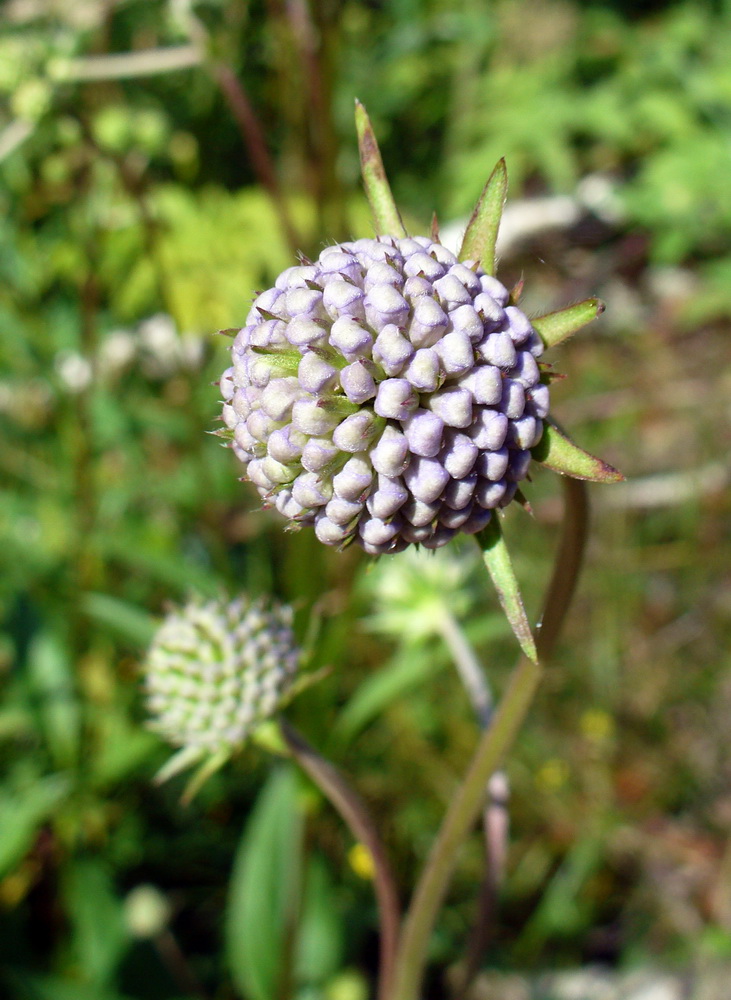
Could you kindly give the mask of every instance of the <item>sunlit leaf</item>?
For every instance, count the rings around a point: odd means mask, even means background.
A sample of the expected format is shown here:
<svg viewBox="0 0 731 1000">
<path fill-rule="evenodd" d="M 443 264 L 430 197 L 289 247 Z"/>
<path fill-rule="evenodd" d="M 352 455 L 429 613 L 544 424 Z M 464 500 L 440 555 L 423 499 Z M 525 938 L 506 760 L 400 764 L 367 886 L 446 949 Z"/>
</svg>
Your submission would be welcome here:
<svg viewBox="0 0 731 1000">
<path fill-rule="evenodd" d="M 363 105 L 356 100 L 355 120 L 358 137 L 362 175 L 366 193 L 373 215 L 377 234 L 398 237 L 406 236 L 406 231 L 392 194 L 383 164 L 377 141 L 368 115 Z"/>
<path fill-rule="evenodd" d="M 533 459 L 556 472 L 578 479 L 603 483 L 620 482 L 625 476 L 609 464 L 578 447 L 553 425 L 545 423 L 541 440 L 532 450 Z"/>
<path fill-rule="evenodd" d="M 467 226 L 459 253 L 459 259 L 479 261 L 484 272 L 491 275 L 495 274 L 495 252 L 499 227 L 506 198 L 508 181 L 505 160 L 501 159 L 492 172 L 474 209 Z"/>
<path fill-rule="evenodd" d="M 555 346 L 565 340 L 605 311 L 605 304 L 597 298 L 591 298 L 562 309 L 531 320 L 533 326 L 547 347 Z"/>
<path fill-rule="evenodd" d="M 293 767 L 283 766 L 274 771 L 261 791 L 238 848 L 231 880 L 226 915 L 226 952 L 231 975 L 242 994 L 252 1000 L 279 1000 L 289 969 L 288 949 L 299 899 L 302 843 L 302 820 L 297 798 L 298 776 Z"/>
<path fill-rule="evenodd" d="M 483 554 L 484 561 L 497 590 L 499 599 L 513 632 L 526 656 L 533 661 L 537 662 L 537 654 L 534 639 L 529 625 L 512 564 L 497 516 L 493 515 L 487 526 L 475 536 Z"/>
</svg>

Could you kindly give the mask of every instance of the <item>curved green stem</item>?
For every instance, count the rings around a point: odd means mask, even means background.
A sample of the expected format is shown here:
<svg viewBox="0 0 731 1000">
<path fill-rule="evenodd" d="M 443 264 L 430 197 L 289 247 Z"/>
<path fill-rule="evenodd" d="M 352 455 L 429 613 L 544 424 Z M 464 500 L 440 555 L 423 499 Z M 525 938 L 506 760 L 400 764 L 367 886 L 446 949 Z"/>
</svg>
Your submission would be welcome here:
<svg viewBox="0 0 731 1000">
<path fill-rule="evenodd" d="M 380 938 L 379 987 L 378 1000 L 388 1000 L 400 927 L 400 908 L 393 874 L 382 842 L 371 817 L 363 802 L 336 768 L 317 753 L 289 723 L 281 719 L 280 730 L 289 750 L 294 758 L 336 809 L 357 840 L 366 847 L 372 858 L 374 869 L 374 885 L 379 912 Z"/>
<path fill-rule="evenodd" d="M 585 488 L 582 483 L 564 479 L 565 496 L 564 527 L 545 604 L 542 624 L 535 639 L 540 662 L 534 662 L 526 656 L 521 657 L 490 725 L 481 738 L 466 775 L 447 812 L 417 886 L 406 916 L 396 958 L 394 989 L 389 1000 L 418 1000 L 420 986 L 427 958 L 428 944 L 455 865 L 458 850 L 476 821 L 483 804 L 486 784 L 513 743 L 532 702 L 543 672 L 542 662 L 551 652 L 572 597 L 587 534 L 588 502 Z"/>
</svg>

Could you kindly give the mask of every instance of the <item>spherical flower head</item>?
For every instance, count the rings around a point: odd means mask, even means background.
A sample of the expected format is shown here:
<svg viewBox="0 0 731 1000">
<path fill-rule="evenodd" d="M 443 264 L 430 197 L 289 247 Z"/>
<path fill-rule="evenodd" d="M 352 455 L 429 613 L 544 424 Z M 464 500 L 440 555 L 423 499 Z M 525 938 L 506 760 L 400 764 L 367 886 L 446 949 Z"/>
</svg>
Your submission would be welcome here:
<svg viewBox="0 0 731 1000">
<path fill-rule="evenodd" d="M 395 552 L 417 543 L 432 549 L 443 545 L 459 532 L 476 533 L 485 527 L 495 509 L 509 504 L 528 471 L 531 450 L 541 439 L 550 398 L 538 362 L 543 350 L 542 340 L 501 283 L 472 260 L 461 261 L 432 237 L 378 237 L 326 247 L 316 261 L 289 268 L 255 302 L 232 347 L 232 365 L 223 376 L 224 420 L 230 430 L 232 446 L 263 499 L 296 526 L 310 524 L 325 544 L 341 546 L 354 541 L 371 554 Z"/>
<path fill-rule="evenodd" d="M 291 608 L 240 597 L 229 602 L 193 600 L 168 614 L 153 639 L 144 667 L 144 683 L 150 727 L 175 747 L 182 748 L 185 763 L 216 755 L 225 757 L 241 747 L 256 728 L 276 714 L 290 692 L 297 670 L 299 655 L 291 625 Z"/>
</svg>

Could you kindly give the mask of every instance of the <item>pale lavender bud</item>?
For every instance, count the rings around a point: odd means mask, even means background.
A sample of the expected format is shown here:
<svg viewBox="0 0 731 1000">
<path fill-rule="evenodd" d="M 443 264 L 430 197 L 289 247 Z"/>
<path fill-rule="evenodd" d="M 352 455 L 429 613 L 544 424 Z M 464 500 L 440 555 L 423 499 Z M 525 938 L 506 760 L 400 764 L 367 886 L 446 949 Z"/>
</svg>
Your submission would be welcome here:
<svg viewBox="0 0 731 1000">
<path fill-rule="evenodd" d="M 340 317 L 349 316 L 362 322 L 365 321 L 364 293 L 362 289 L 346 281 L 338 280 L 330 280 L 323 290 L 323 305 L 328 315 L 333 321 L 337 321 Z"/>
<path fill-rule="evenodd" d="M 275 422 L 271 420 L 264 411 L 258 409 L 252 411 L 246 420 L 246 426 L 249 432 L 255 439 L 265 442 L 276 427 Z"/>
<path fill-rule="evenodd" d="M 479 278 L 482 290 L 487 293 L 502 306 L 505 306 L 509 299 L 509 292 L 505 287 L 498 279 L 491 275 L 481 274 Z"/>
<path fill-rule="evenodd" d="M 401 513 L 412 526 L 419 528 L 430 526 L 434 526 L 442 508 L 441 502 L 426 502 L 412 497 L 401 509 Z"/>
<path fill-rule="evenodd" d="M 284 427 L 274 430 L 268 439 L 267 446 L 268 453 L 274 458 L 284 464 L 289 464 L 301 458 L 303 451 L 310 439 L 293 428 L 290 423 Z"/>
<path fill-rule="evenodd" d="M 291 486 L 292 496 L 303 508 L 308 509 L 325 505 L 331 499 L 333 488 L 332 483 L 320 479 L 317 473 L 305 472 L 298 476 Z"/>
<path fill-rule="evenodd" d="M 264 459 L 260 458 L 255 458 L 248 463 L 246 472 L 247 478 L 265 494 L 270 493 L 274 488 L 276 484 L 267 475 L 264 466 Z"/>
<path fill-rule="evenodd" d="M 351 533 L 348 527 L 337 524 L 323 514 L 317 516 L 314 523 L 315 533 L 318 539 L 325 544 L 330 545 L 339 545 L 345 542 L 349 537 Z"/>
<path fill-rule="evenodd" d="M 390 378 L 380 383 L 374 405 L 375 412 L 382 417 L 400 420 L 405 419 L 409 413 L 416 409 L 419 404 L 418 394 L 406 379 L 398 378 Z"/>
<path fill-rule="evenodd" d="M 470 390 L 476 403 L 483 405 L 494 405 L 500 403 L 503 391 L 501 371 L 496 367 L 491 365 L 478 365 L 459 382 L 461 386 Z"/>
<path fill-rule="evenodd" d="M 361 515 L 363 508 L 363 504 L 359 502 L 348 501 L 336 495 L 328 502 L 324 512 L 330 520 L 340 526 L 346 526 L 352 523 Z"/>
<path fill-rule="evenodd" d="M 506 488 L 506 484 L 505 480 L 500 480 L 496 482 L 483 478 L 480 478 L 476 487 L 474 496 L 476 501 L 482 508 L 489 509 L 493 509 L 499 506 L 505 494 Z"/>
<path fill-rule="evenodd" d="M 377 388 L 375 380 L 365 360 L 359 360 L 342 369 L 340 373 L 340 383 L 349 400 L 358 404 L 362 404 L 376 395 Z"/>
<path fill-rule="evenodd" d="M 444 435 L 444 447 L 439 457 L 446 470 L 455 479 L 461 479 L 469 474 L 474 466 L 479 452 L 474 442 L 465 434 L 447 429 Z"/>
<path fill-rule="evenodd" d="M 275 287 L 266 290 L 258 295 L 254 300 L 249 314 L 246 321 L 247 325 L 260 322 L 262 311 L 277 316 L 280 304 L 284 307 L 285 299 L 284 297 L 285 293 L 279 288 Z"/>
<path fill-rule="evenodd" d="M 262 460 L 261 466 L 263 473 L 268 480 L 274 484 L 290 484 L 299 470 L 296 466 L 289 465 L 279 462 L 268 454 Z"/>
<path fill-rule="evenodd" d="M 509 419 L 516 419 L 522 417 L 525 407 L 525 391 L 522 385 L 518 382 L 506 377 L 503 381 L 503 389 L 501 401 L 501 409 Z"/>
<path fill-rule="evenodd" d="M 387 424 L 380 439 L 370 455 L 373 466 L 380 475 L 395 477 L 401 475 L 409 460 L 409 454 L 408 443 L 403 432 L 391 424 Z"/>
<path fill-rule="evenodd" d="M 454 331 L 441 338 L 434 348 L 441 360 L 443 370 L 447 376 L 453 376 L 468 372 L 475 366 L 475 359 L 472 344 L 466 333 Z"/>
<path fill-rule="evenodd" d="M 391 541 L 396 535 L 401 527 L 401 523 L 399 519 L 395 517 L 390 521 L 384 521 L 377 517 L 371 517 L 361 521 L 359 525 L 359 532 L 363 540 L 370 545 L 379 546 Z"/>
<path fill-rule="evenodd" d="M 430 281 L 425 278 L 417 276 L 408 277 L 404 284 L 402 293 L 406 299 L 414 304 L 416 299 L 422 296 L 426 296 L 433 297 L 433 287 Z"/>
<path fill-rule="evenodd" d="M 470 292 L 472 297 L 478 295 L 482 290 L 479 278 L 473 269 L 467 266 L 463 263 L 458 262 L 449 268 L 449 275 L 456 277 L 466 289 Z"/>
<path fill-rule="evenodd" d="M 415 498 L 429 503 L 437 499 L 440 495 L 450 477 L 448 473 L 436 458 L 414 457 L 403 475 L 405 483 Z"/>
<path fill-rule="evenodd" d="M 425 405 L 442 419 L 447 426 L 455 428 L 464 428 L 469 426 L 472 421 L 473 398 L 471 392 L 467 389 L 447 384 L 428 398 Z"/>
<path fill-rule="evenodd" d="M 506 306 L 505 313 L 509 322 L 509 330 L 511 337 L 516 345 L 523 345 L 531 336 L 533 329 L 529 320 L 521 310 L 514 306 Z"/>
<path fill-rule="evenodd" d="M 409 494 L 401 478 L 379 475 L 376 490 L 367 498 L 366 507 L 372 516 L 383 519 L 390 518 L 401 508 L 408 498 Z"/>
<path fill-rule="evenodd" d="M 469 428 L 467 432 L 479 450 L 496 450 L 502 447 L 505 442 L 508 426 L 508 419 L 505 414 L 488 408 L 480 410 L 474 422 Z"/>
<path fill-rule="evenodd" d="M 446 268 L 449 268 L 458 263 L 456 255 L 446 247 L 438 243 L 432 243 L 429 252 L 434 258 Z"/>
<path fill-rule="evenodd" d="M 291 267 L 282 272 L 275 282 L 275 288 L 282 289 L 307 288 L 307 282 L 316 280 L 318 272 L 316 267 L 312 265 L 300 265 Z"/>
<path fill-rule="evenodd" d="M 536 417 L 543 419 L 548 415 L 549 409 L 549 389 L 547 385 L 543 384 L 539 384 L 532 387 L 526 397 L 530 402 L 530 409 Z"/>
<path fill-rule="evenodd" d="M 460 305 L 472 303 L 472 296 L 465 287 L 454 274 L 449 273 L 434 282 L 434 287 L 444 308 L 450 310 Z"/>
<path fill-rule="evenodd" d="M 340 252 L 336 248 L 334 252 L 320 254 L 320 266 L 318 272 L 318 278 L 326 281 L 326 286 L 333 283 L 332 278 L 345 278 L 358 285 L 363 279 L 363 270 L 357 259 L 352 253 Z"/>
<path fill-rule="evenodd" d="M 480 452 L 475 465 L 475 471 L 489 480 L 496 481 L 502 479 L 506 474 L 509 462 L 509 451 L 507 447 L 503 447 L 492 451 L 484 451 Z"/>
<path fill-rule="evenodd" d="M 531 459 L 531 455 L 530 451 L 513 450 L 511 453 L 509 466 L 506 478 L 511 481 L 516 483 L 524 478 L 530 464 Z"/>
<path fill-rule="evenodd" d="M 314 395 L 326 392 L 338 382 L 339 370 L 313 351 L 307 351 L 301 358 L 298 368 L 298 377 L 294 381 L 299 381 L 299 385 L 307 392 Z"/>
<path fill-rule="evenodd" d="M 429 281 L 432 286 L 434 282 L 445 274 L 445 267 L 423 250 L 419 249 L 405 259 L 404 268 L 404 272 L 408 278 L 417 277 L 421 277 Z"/>
<path fill-rule="evenodd" d="M 412 318 L 407 330 L 407 335 L 412 344 L 418 348 L 431 346 L 438 342 L 448 325 L 448 316 L 436 300 L 428 296 L 420 296 L 414 301 Z"/>
<path fill-rule="evenodd" d="M 482 339 L 485 332 L 485 328 L 482 320 L 473 305 L 466 304 L 459 306 L 449 313 L 449 317 L 453 331 L 457 331 L 466 334 L 469 338 L 471 342 L 475 343 Z"/>
<path fill-rule="evenodd" d="M 493 329 L 497 327 L 501 327 L 505 321 L 505 313 L 503 308 L 492 296 L 484 291 L 476 296 L 472 303 L 483 323 L 489 329 Z"/>
<path fill-rule="evenodd" d="M 364 282 L 364 288 L 366 293 L 370 293 L 374 289 L 381 285 L 393 287 L 400 290 L 404 283 L 404 278 L 403 274 L 389 259 L 372 265 L 367 271 Z"/>
<path fill-rule="evenodd" d="M 245 345 L 266 348 L 278 347 L 286 342 L 287 325 L 282 321 L 278 320 L 266 320 L 258 324 L 243 329 L 238 336 L 234 346 L 238 350 Z"/>
<path fill-rule="evenodd" d="M 518 419 L 511 421 L 509 432 L 509 443 L 513 446 L 519 449 L 530 449 L 535 446 L 542 436 L 542 423 L 532 416 L 525 415 Z"/>
<path fill-rule="evenodd" d="M 478 477 L 475 473 L 460 480 L 451 479 L 445 489 L 442 498 L 448 507 L 457 510 L 462 510 L 472 499 L 478 481 Z"/>
<path fill-rule="evenodd" d="M 383 422 L 369 410 L 362 410 L 345 418 L 335 429 L 332 436 L 333 444 L 343 452 L 354 453 L 367 450 L 374 438 L 381 428 Z"/>
<path fill-rule="evenodd" d="M 310 437 L 305 443 L 301 453 L 301 463 L 304 469 L 317 474 L 334 462 L 340 451 L 330 438 L 322 438 Z"/>
<path fill-rule="evenodd" d="M 434 348 L 421 348 L 415 352 L 404 373 L 404 377 L 417 389 L 421 392 L 432 392 L 438 387 L 441 378 L 440 363 L 439 355 Z"/>
<path fill-rule="evenodd" d="M 261 393 L 261 409 L 275 421 L 283 421 L 291 411 L 293 404 L 303 393 L 297 378 L 290 377 L 272 379 Z"/>
<path fill-rule="evenodd" d="M 444 424 L 441 418 L 431 411 L 420 409 L 415 411 L 402 421 L 408 445 L 412 454 L 425 457 L 435 457 L 441 449 Z"/>
<path fill-rule="evenodd" d="M 366 294 L 364 302 L 368 323 L 375 330 L 379 332 L 387 325 L 395 325 L 399 327 L 404 325 L 408 317 L 410 309 L 409 305 L 398 290 L 391 284 L 380 284 L 375 286 Z"/>
<path fill-rule="evenodd" d="M 306 287 L 287 290 L 285 301 L 287 312 L 292 318 L 302 317 L 312 320 L 325 320 L 327 315 L 323 305 L 323 295 L 322 291 Z"/>
<path fill-rule="evenodd" d="M 347 461 L 340 472 L 332 479 L 335 492 L 339 498 L 351 501 L 365 502 L 371 488 L 373 477 L 373 471 L 370 462 L 359 456 L 354 456 Z"/>
<path fill-rule="evenodd" d="M 515 366 L 509 371 L 510 377 L 521 383 L 527 390 L 539 383 L 540 377 L 540 372 L 535 359 L 528 351 L 518 351 L 517 360 Z"/>
<path fill-rule="evenodd" d="M 414 348 L 408 340 L 403 336 L 395 325 L 388 325 L 381 330 L 376 339 L 373 349 L 373 358 L 383 369 L 387 376 L 394 376 L 399 375 L 414 353 Z"/>
<path fill-rule="evenodd" d="M 302 349 L 314 346 L 326 346 L 328 333 L 327 328 L 322 324 L 308 318 L 295 317 L 287 325 L 287 339 L 292 345 Z"/>
<path fill-rule="evenodd" d="M 514 344 L 507 332 L 500 331 L 487 334 L 476 346 L 477 355 L 486 363 L 505 370 L 509 370 L 515 365 L 517 356 Z"/>
<path fill-rule="evenodd" d="M 296 430 L 304 434 L 319 437 L 326 436 L 334 430 L 343 417 L 334 410 L 324 405 L 321 400 L 309 396 L 296 401 L 292 408 L 292 423 Z"/>
<path fill-rule="evenodd" d="M 283 488 L 277 492 L 274 500 L 276 508 L 281 515 L 292 521 L 299 521 L 306 513 L 305 509 L 293 498 L 291 489 Z"/>
<path fill-rule="evenodd" d="M 349 315 L 344 315 L 335 320 L 330 330 L 330 343 L 345 357 L 350 360 L 360 356 L 366 356 L 370 353 L 373 343 L 373 336 L 357 319 Z"/>
</svg>

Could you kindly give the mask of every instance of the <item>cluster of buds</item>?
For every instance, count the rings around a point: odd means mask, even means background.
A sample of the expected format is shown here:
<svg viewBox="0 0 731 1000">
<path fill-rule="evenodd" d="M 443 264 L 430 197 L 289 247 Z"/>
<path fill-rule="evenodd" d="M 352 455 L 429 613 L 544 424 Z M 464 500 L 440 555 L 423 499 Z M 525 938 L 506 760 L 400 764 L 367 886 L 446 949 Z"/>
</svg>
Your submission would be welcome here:
<svg viewBox="0 0 731 1000">
<path fill-rule="evenodd" d="M 476 536 L 514 628 L 529 655 L 536 655 L 507 556 L 498 546 L 501 536 L 495 512 L 515 499 L 526 503 L 519 487 L 534 460 L 569 476 L 606 482 L 622 478 L 612 467 L 576 447 L 556 427 L 549 415 L 551 368 L 542 361 L 543 351 L 565 339 L 604 310 L 597 298 L 531 320 L 518 306 L 520 287 L 511 292 L 495 278 L 495 245 L 508 182 L 503 161 L 495 168 L 476 206 L 457 255 L 440 243 L 435 222 L 430 236 L 408 237 L 391 194 L 366 111 L 357 103 L 356 117 L 365 187 L 373 212 L 377 236 L 326 247 L 315 262 L 304 258 L 256 298 L 243 328 L 233 332 L 232 363 L 221 379 L 225 428 L 222 432 L 267 506 L 274 506 L 293 528 L 311 524 L 321 542 L 343 548 L 354 541 L 372 555 L 398 552 L 413 544 L 438 549 L 460 532 Z"/>
<path fill-rule="evenodd" d="M 149 649 L 144 670 L 144 683 L 150 727 L 172 745 L 182 749 L 181 767 L 201 759 L 217 755 L 226 757 L 241 747 L 258 726 L 273 716 L 286 701 L 296 677 L 299 655 L 291 625 L 292 613 L 289 607 L 241 598 L 228 602 L 192 600 L 182 608 L 172 610 L 160 626 Z"/>
</svg>

